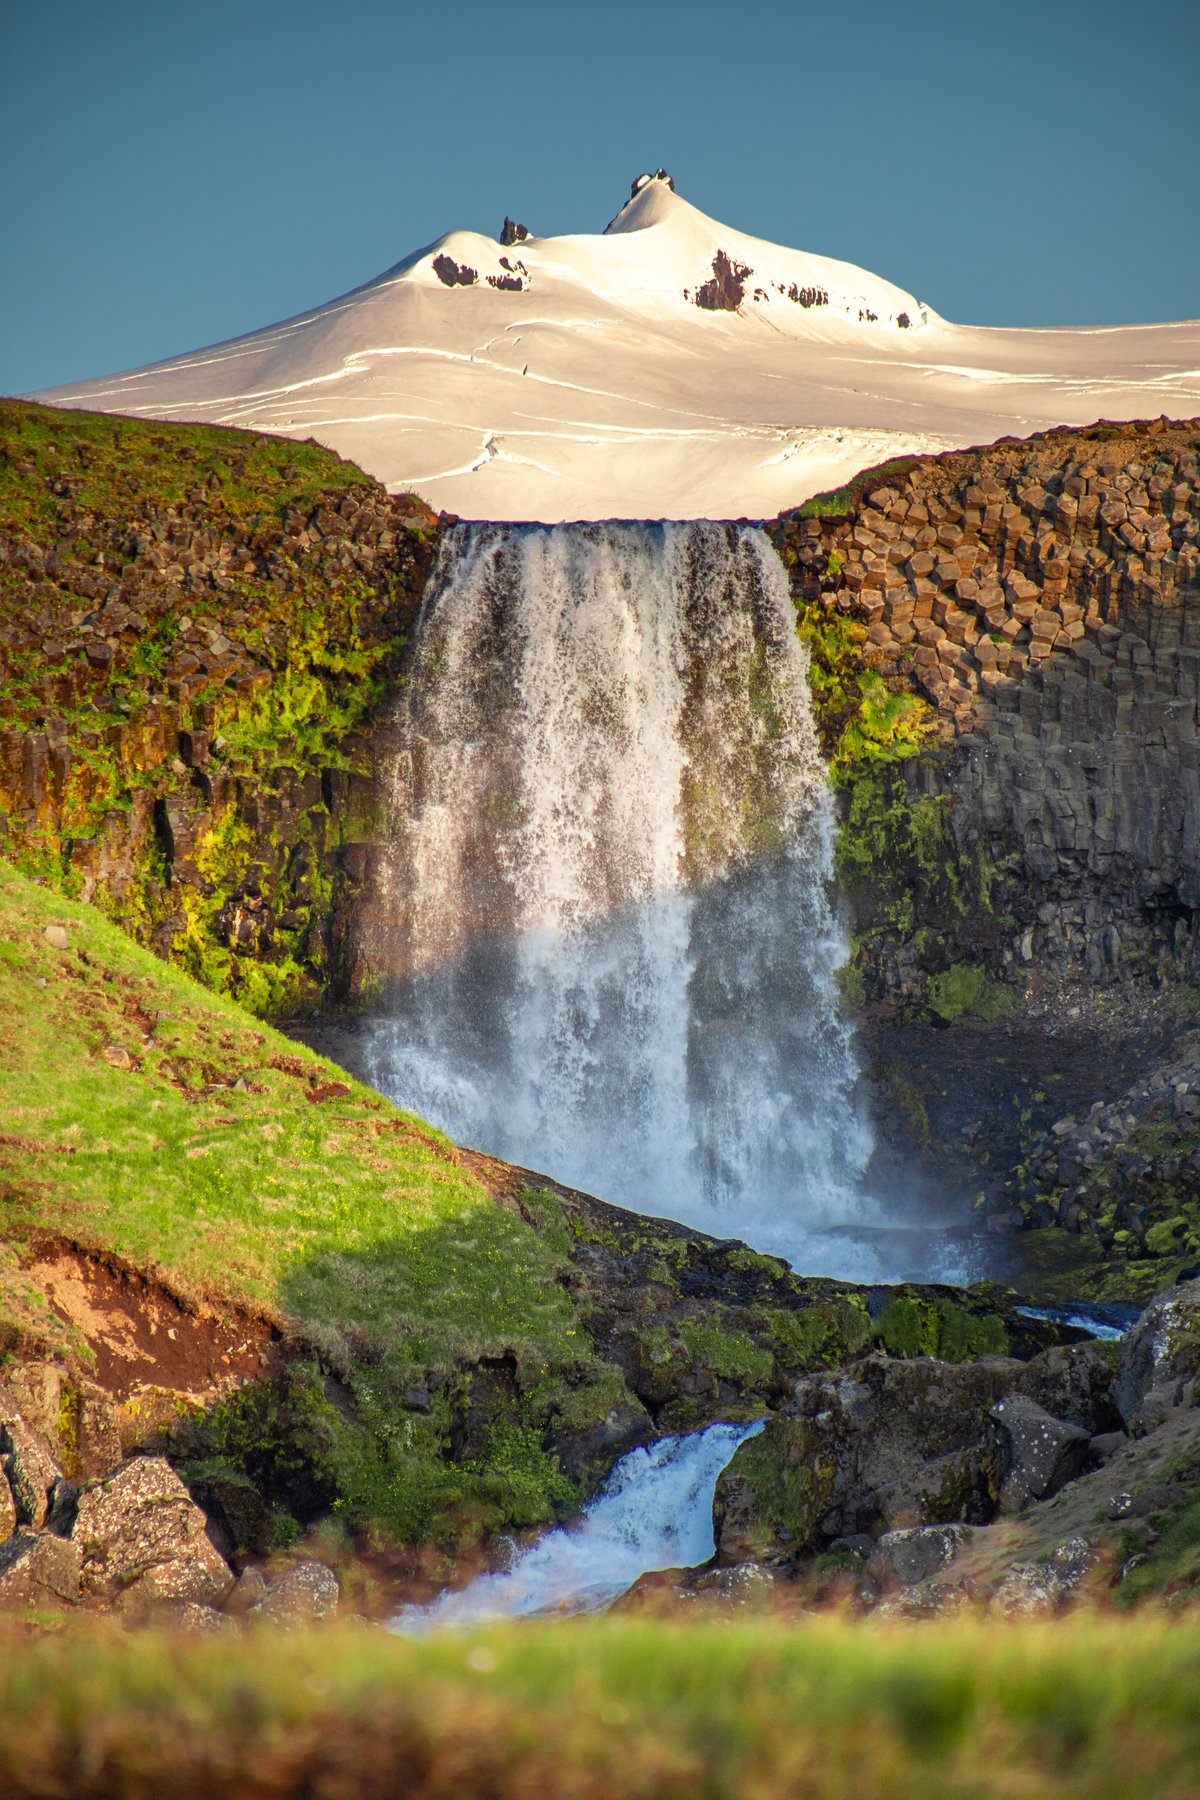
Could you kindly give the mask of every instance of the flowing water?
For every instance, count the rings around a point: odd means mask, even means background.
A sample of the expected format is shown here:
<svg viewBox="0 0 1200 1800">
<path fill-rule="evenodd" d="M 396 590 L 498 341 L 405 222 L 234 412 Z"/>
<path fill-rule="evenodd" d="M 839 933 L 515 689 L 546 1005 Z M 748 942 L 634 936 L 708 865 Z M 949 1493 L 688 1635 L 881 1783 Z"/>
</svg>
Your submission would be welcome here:
<svg viewBox="0 0 1200 1800">
<path fill-rule="evenodd" d="M 600 1610 L 621 1594 L 645 1571 L 699 1565 L 714 1554 L 713 1499 L 716 1480 L 740 1443 L 759 1432 L 761 1425 L 718 1425 L 686 1436 L 664 1439 L 625 1455 L 574 1526 L 551 1531 L 515 1557 L 509 1570 L 479 1576 L 464 1589 L 446 1592 L 428 1606 L 407 1606 L 392 1622 L 397 1630 L 412 1632 L 444 1625 L 472 1625 L 488 1619 Z"/>
<path fill-rule="evenodd" d="M 870 1278 L 880 1274 L 879 1228 L 889 1223 L 864 1188 L 873 1135 L 860 1094 L 852 1034 L 838 1011 L 835 974 L 847 947 L 829 900 L 834 820 L 785 573 L 767 537 L 755 528 L 704 523 L 457 527 L 449 533 L 421 617 L 399 725 L 384 971 L 394 991 L 367 1037 L 366 1078 L 455 1138 L 640 1211 L 666 1215 L 785 1256 L 805 1272 Z"/>
</svg>

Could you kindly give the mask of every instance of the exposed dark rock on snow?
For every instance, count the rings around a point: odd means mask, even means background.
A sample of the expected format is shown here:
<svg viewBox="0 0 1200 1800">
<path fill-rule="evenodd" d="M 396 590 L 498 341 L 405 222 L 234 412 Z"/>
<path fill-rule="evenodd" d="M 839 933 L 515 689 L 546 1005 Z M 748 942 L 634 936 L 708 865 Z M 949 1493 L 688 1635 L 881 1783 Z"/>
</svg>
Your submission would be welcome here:
<svg viewBox="0 0 1200 1800">
<path fill-rule="evenodd" d="M 478 271 L 466 264 L 460 264 L 446 254 L 441 254 L 434 258 L 432 266 L 440 281 L 448 287 L 462 286 L 467 287 L 475 285 L 478 280 Z"/>
<path fill-rule="evenodd" d="M 753 272 L 748 266 L 734 261 L 724 250 L 718 250 L 713 259 L 713 276 L 699 286 L 691 296 L 694 304 L 704 310 L 735 312 L 745 298 L 745 283 Z"/>
</svg>

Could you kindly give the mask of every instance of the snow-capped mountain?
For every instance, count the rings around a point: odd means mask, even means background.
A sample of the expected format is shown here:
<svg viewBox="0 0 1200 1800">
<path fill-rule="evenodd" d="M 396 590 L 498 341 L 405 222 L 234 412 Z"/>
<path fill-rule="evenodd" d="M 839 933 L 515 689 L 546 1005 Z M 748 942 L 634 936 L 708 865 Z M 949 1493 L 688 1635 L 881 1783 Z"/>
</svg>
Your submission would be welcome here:
<svg viewBox="0 0 1200 1800">
<path fill-rule="evenodd" d="M 981 443 L 1062 423 L 1200 413 L 1200 321 L 1107 329 L 1023 330 L 953 326 L 895 285 L 852 265 L 778 246 L 726 227 L 688 204 L 663 170 L 635 181 L 631 197 L 603 233 L 540 238 L 507 219 L 500 240 L 455 230 L 348 295 L 275 326 L 126 374 L 39 393 L 43 401 L 170 419 L 200 420 L 318 439 L 355 460 L 393 489 L 415 488 L 433 504 L 475 518 L 764 517 L 891 455 Z"/>
</svg>

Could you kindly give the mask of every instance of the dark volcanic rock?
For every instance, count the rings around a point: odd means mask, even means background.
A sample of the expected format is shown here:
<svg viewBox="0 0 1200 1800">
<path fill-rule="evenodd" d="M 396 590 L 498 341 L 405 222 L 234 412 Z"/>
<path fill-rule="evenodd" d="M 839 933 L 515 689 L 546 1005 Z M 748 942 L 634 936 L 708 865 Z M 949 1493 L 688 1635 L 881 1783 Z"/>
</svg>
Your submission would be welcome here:
<svg viewBox="0 0 1200 1800">
<path fill-rule="evenodd" d="M 1136 1433 L 1144 1433 L 1162 1422 L 1173 1410 L 1196 1406 L 1200 1371 L 1200 1280 L 1182 1285 L 1152 1301 L 1137 1324 L 1122 1342 L 1119 1371 L 1113 1392 L 1126 1428 Z"/>
<path fill-rule="evenodd" d="M 1034 1401 L 1022 1396 L 1008 1397 L 998 1402 L 990 1416 L 996 1426 L 1000 1485 L 998 1499 L 1001 1511 L 1019 1511 L 1029 1500 L 1050 1497 L 1082 1469 L 1089 1456 L 1092 1433 L 1050 1415 Z"/>
<path fill-rule="evenodd" d="M 461 286 L 472 286 L 478 282 L 478 271 L 468 265 L 458 263 L 443 252 L 433 259 L 433 268 L 440 281 L 448 287 Z"/>
<path fill-rule="evenodd" d="M 695 305 L 709 311 L 736 311 L 745 297 L 745 282 L 752 272 L 749 266 L 739 264 L 732 260 L 725 251 L 718 249 L 713 259 L 713 276 L 699 286 L 692 297 Z"/>
<path fill-rule="evenodd" d="M 807 1376 L 796 1383 L 793 1398 L 756 1438 L 741 1446 L 718 1482 L 715 1509 L 720 1560 L 788 1562 L 850 1536 L 953 1523 L 983 1524 L 995 1517 L 1004 1497 L 1013 1500 L 1023 1479 L 1029 1496 L 1067 1478 L 1085 1460 L 1089 1436 L 1114 1420 L 1109 1389 L 1114 1358 L 1097 1345 L 1084 1345 L 1047 1352 L 1025 1364 L 997 1357 L 959 1366 L 919 1358 L 903 1362 L 872 1354 L 835 1373 Z M 995 1409 L 1009 1408 L 1015 1425 L 997 1453 Z M 1056 1409 L 1041 1438 L 1032 1427 L 1048 1419 L 1045 1402 Z"/>
</svg>

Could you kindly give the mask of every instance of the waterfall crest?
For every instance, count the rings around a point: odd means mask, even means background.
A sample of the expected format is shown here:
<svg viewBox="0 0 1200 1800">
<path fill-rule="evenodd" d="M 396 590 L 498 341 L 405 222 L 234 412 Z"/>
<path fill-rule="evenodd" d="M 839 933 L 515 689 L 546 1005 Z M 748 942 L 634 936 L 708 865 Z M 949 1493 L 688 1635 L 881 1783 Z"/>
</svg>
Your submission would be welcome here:
<svg viewBox="0 0 1200 1800">
<path fill-rule="evenodd" d="M 846 948 L 828 899 L 834 820 L 786 578 L 769 540 L 755 528 L 706 524 L 462 525 L 449 532 L 422 614 L 401 714 L 388 882 L 395 994 L 370 1034 L 367 1072 L 376 1085 L 456 1138 L 626 1205 L 748 1240 L 817 1272 L 847 1263 L 822 1232 L 872 1219 L 861 1189 L 872 1136 L 855 1092 L 858 1074 L 850 1031 L 838 1014 L 834 976 Z"/>
</svg>

